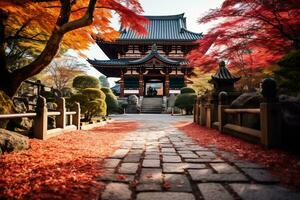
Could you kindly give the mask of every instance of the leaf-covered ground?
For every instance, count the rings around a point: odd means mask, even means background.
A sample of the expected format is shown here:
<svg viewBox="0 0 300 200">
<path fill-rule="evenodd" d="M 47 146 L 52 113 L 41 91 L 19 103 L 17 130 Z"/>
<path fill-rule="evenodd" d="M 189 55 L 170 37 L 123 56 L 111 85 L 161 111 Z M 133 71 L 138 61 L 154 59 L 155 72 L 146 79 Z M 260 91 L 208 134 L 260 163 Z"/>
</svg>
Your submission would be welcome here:
<svg viewBox="0 0 300 200">
<path fill-rule="evenodd" d="M 235 153 L 236 157 L 241 159 L 256 162 L 269 167 L 271 171 L 275 176 L 279 177 L 282 183 L 295 189 L 300 191 L 300 155 L 295 155 L 281 150 L 275 149 L 264 149 L 261 145 L 253 144 L 247 142 L 229 135 L 221 134 L 215 129 L 209 129 L 190 122 L 182 122 L 175 124 L 175 126 L 197 141 L 200 145 L 204 146 L 213 145 L 220 150 L 222 150 Z"/>
<path fill-rule="evenodd" d="M 33 139 L 30 140 L 31 149 L 20 152 L 5 154 L 0 158 L 0 199 L 92 199 L 96 199 L 103 185 L 96 181 L 98 176 L 101 176 L 102 164 L 102 159 L 111 154 L 115 148 L 113 145 L 127 133 L 136 129 L 138 124 L 134 122 L 123 121 L 121 122 L 114 122 L 102 127 L 96 128 L 89 131 L 76 131 L 64 134 L 44 141 Z"/>
</svg>

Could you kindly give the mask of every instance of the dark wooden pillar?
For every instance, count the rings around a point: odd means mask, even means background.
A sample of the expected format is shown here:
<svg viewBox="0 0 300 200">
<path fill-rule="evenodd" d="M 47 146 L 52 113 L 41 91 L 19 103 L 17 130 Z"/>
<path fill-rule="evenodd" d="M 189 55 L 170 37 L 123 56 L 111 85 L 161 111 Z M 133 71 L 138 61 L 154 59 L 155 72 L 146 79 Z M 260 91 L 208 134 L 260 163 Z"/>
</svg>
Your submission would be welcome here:
<svg viewBox="0 0 300 200">
<path fill-rule="evenodd" d="M 184 86 L 187 87 L 188 81 L 187 76 L 188 75 L 184 74 Z"/>
<path fill-rule="evenodd" d="M 122 69 L 121 71 L 121 78 L 119 82 L 120 82 L 120 97 L 124 97 L 124 75 Z"/>
<path fill-rule="evenodd" d="M 139 76 L 139 96 L 144 96 L 144 78 L 142 73 L 140 73 Z"/>
<path fill-rule="evenodd" d="M 170 82 L 169 73 L 166 73 L 165 78 L 165 96 L 169 97 L 167 96 L 169 96 L 170 88 Z"/>
</svg>

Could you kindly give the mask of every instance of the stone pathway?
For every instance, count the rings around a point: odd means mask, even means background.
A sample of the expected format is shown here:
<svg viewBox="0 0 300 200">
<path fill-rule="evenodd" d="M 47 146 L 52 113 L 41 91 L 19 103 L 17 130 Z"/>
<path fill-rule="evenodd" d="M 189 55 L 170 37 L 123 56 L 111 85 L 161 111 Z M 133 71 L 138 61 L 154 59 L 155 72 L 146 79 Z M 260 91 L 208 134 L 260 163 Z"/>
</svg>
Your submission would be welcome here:
<svg viewBox="0 0 300 200">
<path fill-rule="evenodd" d="M 234 155 L 225 152 L 219 151 L 213 147 L 207 148 L 200 146 L 187 136 L 171 125 L 174 121 L 185 119 L 181 117 L 172 117 L 168 115 L 130 115 L 124 118 L 138 120 L 141 124 L 140 128 L 136 131 L 131 133 L 118 144 L 120 148 L 115 153 L 105 160 L 105 175 L 98 178 L 102 181 L 106 183 L 106 187 L 100 199 L 107 200 L 126 200 L 130 199 L 145 200 L 223 200 L 241 199 L 248 200 L 300 199 L 300 195 L 278 185 L 278 180 L 270 175 L 267 169 L 259 165 L 238 160 L 235 160 Z"/>
</svg>

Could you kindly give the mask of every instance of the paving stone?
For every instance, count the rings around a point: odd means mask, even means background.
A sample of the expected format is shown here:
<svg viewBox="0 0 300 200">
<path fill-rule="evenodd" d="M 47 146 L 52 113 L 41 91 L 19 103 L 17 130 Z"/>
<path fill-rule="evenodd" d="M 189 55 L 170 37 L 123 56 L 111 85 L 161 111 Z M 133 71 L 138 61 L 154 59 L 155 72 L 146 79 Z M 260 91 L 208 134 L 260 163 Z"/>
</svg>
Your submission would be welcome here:
<svg viewBox="0 0 300 200">
<path fill-rule="evenodd" d="M 190 154 L 181 154 L 179 155 L 183 158 L 199 158 L 199 156 L 193 153 L 188 153 Z"/>
<path fill-rule="evenodd" d="M 136 191 L 140 192 L 151 191 L 160 191 L 162 190 L 161 185 L 162 184 L 152 183 L 140 183 L 142 184 L 138 184 L 136 188 Z"/>
<path fill-rule="evenodd" d="M 229 184 L 232 189 L 244 200 L 299 200 L 300 198 L 300 193 L 296 193 L 289 190 L 280 186 L 274 185 L 251 184 L 247 184 L 235 183 L 233 184 Z"/>
<path fill-rule="evenodd" d="M 147 192 L 143 193 L 139 193 L 137 196 L 137 200 L 195 200 L 195 198 L 192 193 L 174 192 Z"/>
<path fill-rule="evenodd" d="M 239 172 L 236 168 L 232 166 L 227 163 L 213 163 L 209 164 L 211 165 L 213 169 L 217 171 L 219 173 L 239 173 Z"/>
<path fill-rule="evenodd" d="M 131 174 L 135 174 L 138 168 L 139 163 L 122 163 L 119 169 L 119 173 Z"/>
<path fill-rule="evenodd" d="M 249 162 L 243 161 L 239 162 L 234 162 L 235 165 L 241 168 L 252 168 L 261 169 L 265 169 L 266 167 L 259 164 Z"/>
<path fill-rule="evenodd" d="M 143 183 L 162 183 L 162 169 L 158 168 L 142 168 L 141 174 L 140 177 L 140 181 L 138 182 Z"/>
<path fill-rule="evenodd" d="M 112 172 L 108 172 L 110 173 L 105 173 L 101 176 L 97 177 L 97 180 L 102 181 L 106 181 L 123 182 L 132 182 L 134 179 L 134 175 L 117 174 Z"/>
<path fill-rule="evenodd" d="M 184 163 L 163 163 L 163 172 L 166 173 L 183 173 L 186 166 L 186 164 Z"/>
<path fill-rule="evenodd" d="M 145 155 L 144 159 L 153 160 L 159 160 L 160 159 L 160 155 L 158 154 L 147 154 L 149 155 Z"/>
<path fill-rule="evenodd" d="M 184 151 L 181 150 L 177 152 L 180 154 L 192 154 L 194 152 L 186 150 Z"/>
<path fill-rule="evenodd" d="M 192 180 L 197 181 L 207 182 L 208 181 L 213 182 L 211 181 L 220 182 L 229 182 L 244 181 L 248 181 L 248 180 L 244 175 L 239 173 L 229 174 L 217 174 L 212 172 L 212 170 L 208 169 L 189 169 L 188 171 L 191 176 Z"/>
<path fill-rule="evenodd" d="M 177 174 L 165 174 L 164 179 L 166 185 L 167 183 L 169 187 L 165 189 L 169 190 L 167 191 L 185 192 L 191 192 L 192 190 L 190 183 L 186 176 L 187 175 Z"/>
<path fill-rule="evenodd" d="M 157 167 L 156 168 L 160 167 L 160 160 L 144 160 L 142 166 L 145 167 L 155 167 L 153 168 Z"/>
<path fill-rule="evenodd" d="M 120 149 L 116 150 L 112 156 L 109 157 L 113 158 L 124 158 L 126 154 L 127 154 L 129 150 L 127 149 Z"/>
<path fill-rule="evenodd" d="M 249 176 L 253 179 L 258 182 L 278 182 L 279 180 L 280 179 L 276 178 L 270 174 L 267 170 L 263 169 L 257 169 L 245 168 L 241 168 L 242 170 L 243 171 Z"/>
<path fill-rule="evenodd" d="M 162 152 L 161 154 L 164 156 L 176 156 L 179 155 L 175 152 Z"/>
<path fill-rule="evenodd" d="M 222 200 L 220 199 L 225 200 L 234 200 L 233 196 L 220 184 L 218 183 L 200 183 L 202 184 L 198 184 L 198 187 L 205 200 Z"/>
<path fill-rule="evenodd" d="M 165 147 L 172 147 L 174 146 L 170 143 L 166 144 L 160 144 L 160 146 L 164 148 Z"/>
<path fill-rule="evenodd" d="M 216 158 L 217 157 L 216 154 L 212 153 L 214 152 L 208 151 L 197 151 L 196 154 L 197 154 L 202 158 L 211 159 L 212 158 Z"/>
<path fill-rule="evenodd" d="M 135 163 L 140 161 L 141 157 L 141 155 L 139 154 L 129 154 L 122 160 L 125 162 L 131 162 Z"/>
<path fill-rule="evenodd" d="M 109 183 L 106 187 L 101 197 L 101 199 L 106 200 L 127 200 L 131 199 L 131 190 L 130 192 L 129 187 L 127 184 L 119 183 Z"/>
<path fill-rule="evenodd" d="M 197 169 L 206 168 L 206 165 L 205 164 L 193 163 L 186 163 L 186 167 L 184 168 L 191 169 Z"/>
<path fill-rule="evenodd" d="M 198 163 L 216 163 L 225 162 L 225 161 L 219 158 L 211 159 L 204 159 L 200 158 L 192 159 L 188 158 L 183 160 L 187 161 L 185 162 Z"/>
<path fill-rule="evenodd" d="M 162 147 L 161 152 L 169 152 L 174 153 L 177 151 L 173 148 L 163 148 Z"/>
<path fill-rule="evenodd" d="M 121 160 L 119 159 L 105 159 L 104 162 L 104 167 L 107 168 L 113 168 L 117 167 Z"/>
<path fill-rule="evenodd" d="M 172 156 L 164 155 L 163 158 L 163 162 L 172 162 L 176 163 L 177 162 L 181 162 L 181 158 L 178 156 Z"/>
</svg>

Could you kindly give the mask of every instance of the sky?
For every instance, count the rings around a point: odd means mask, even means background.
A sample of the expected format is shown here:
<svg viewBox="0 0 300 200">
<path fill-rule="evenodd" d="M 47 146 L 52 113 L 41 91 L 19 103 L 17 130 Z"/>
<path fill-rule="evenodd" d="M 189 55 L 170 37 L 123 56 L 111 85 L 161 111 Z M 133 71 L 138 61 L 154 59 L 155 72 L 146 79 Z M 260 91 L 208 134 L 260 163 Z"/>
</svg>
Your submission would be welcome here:
<svg viewBox="0 0 300 200">
<path fill-rule="evenodd" d="M 204 15 L 211 9 L 217 8 L 221 5 L 224 0 L 139 0 L 144 10 L 144 15 L 174 15 L 178 14 L 185 13 L 185 17 L 187 18 L 187 26 L 188 30 L 199 33 L 203 32 L 205 34 L 213 24 L 202 25 L 197 22 L 200 17 Z M 97 45 L 92 45 L 89 50 L 85 51 L 89 59 L 94 59 L 105 60 L 109 59 L 107 57 L 101 50 Z M 101 75 L 98 71 L 91 67 L 91 68 L 88 72 L 88 74 L 98 77 Z M 118 29 L 119 28 L 119 24 L 114 19 L 113 26 Z M 108 79 L 113 86 L 113 81 L 116 79 Z"/>
</svg>

